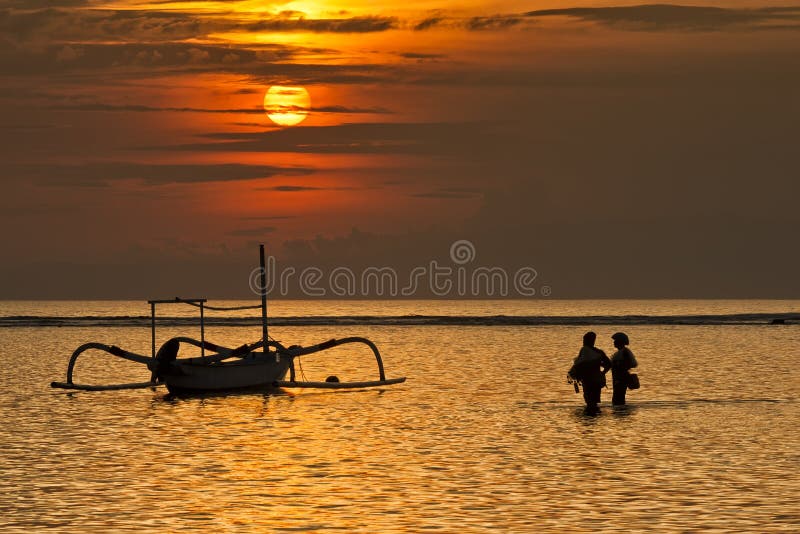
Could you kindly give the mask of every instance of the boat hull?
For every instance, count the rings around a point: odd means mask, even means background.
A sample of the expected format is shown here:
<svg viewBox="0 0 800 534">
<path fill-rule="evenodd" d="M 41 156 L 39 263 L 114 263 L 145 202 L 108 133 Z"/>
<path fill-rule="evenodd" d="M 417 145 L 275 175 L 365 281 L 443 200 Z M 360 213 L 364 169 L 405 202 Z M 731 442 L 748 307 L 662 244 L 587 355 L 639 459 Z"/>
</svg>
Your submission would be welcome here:
<svg viewBox="0 0 800 534">
<path fill-rule="evenodd" d="M 168 373 L 160 377 L 170 393 L 192 393 L 219 392 L 249 389 L 265 389 L 272 388 L 275 382 L 283 380 L 289 368 L 290 360 L 286 358 L 276 362 L 274 354 L 253 353 L 243 358 L 230 361 L 221 362 L 205 365 L 199 358 L 189 363 L 177 361 L 173 363 Z"/>
</svg>

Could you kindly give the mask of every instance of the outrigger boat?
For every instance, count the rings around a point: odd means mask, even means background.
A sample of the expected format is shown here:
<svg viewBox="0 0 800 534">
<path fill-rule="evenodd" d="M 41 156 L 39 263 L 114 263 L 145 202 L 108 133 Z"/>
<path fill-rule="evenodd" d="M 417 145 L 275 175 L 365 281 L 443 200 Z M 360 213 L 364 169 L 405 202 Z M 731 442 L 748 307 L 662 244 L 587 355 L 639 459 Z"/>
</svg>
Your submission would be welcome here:
<svg viewBox="0 0 800 534">
<path fill-rule="evenodd" d="M 78 390 L 110 390 L 143 388 L 165 385 L 170 393 L 204 393 L 273 388 L 322 388 L 335 389 L 376 387 L 402 383 L 406 377 L 386 379 L 381 355 L 376 345 L 368 339 L 360 337 L 334 339 L 306 347 L 295 345 L 286 347 L 268 336 L 267 321 L 266 280 L 263 244 L 260 248 L 261 270 L 261 305 L 227 308 L 207 306 L 205 299 L 150 300 L 151 312 L 151 355 L 147 356 L 128 351 L 117 346 L 94 342 L 83 344 L 74 351 L 69 361 L 65 382 L 52 382 L 51 387 Z M 324 382 L 296 381 L 294 362 L 296 358 L 350 343 L 359 343 L 369 346 L 376 359 L 380 379 L 372 381 L 341 382 L 333 375 Z M 146 365 L 151 372 L 150 382 L 101 385 L 77 384 L 73 382 L 73 373 L 78 357 L 88 350 L 99 350 L 124 359 Z M 262 340 L 232 348 L 216 345 L 205 340 L 204 309 L 226 310 L 262 308 Z M 176 337 L 168 340 L 156 351 L 156 305 L 180 303 L 200 308 L 200 340 L 187 337 Z M 181 343 L 200 348 L 200 357 L 178 358 Z M 284 380 L 288 372 L 290 380 Z"/>
</svg>

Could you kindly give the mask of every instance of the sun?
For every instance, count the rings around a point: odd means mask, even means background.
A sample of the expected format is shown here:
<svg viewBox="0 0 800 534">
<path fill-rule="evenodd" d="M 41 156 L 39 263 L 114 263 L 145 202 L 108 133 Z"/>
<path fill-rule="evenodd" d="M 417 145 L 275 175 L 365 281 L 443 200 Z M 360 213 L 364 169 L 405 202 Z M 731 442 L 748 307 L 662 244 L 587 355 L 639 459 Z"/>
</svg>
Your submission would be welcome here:
<svg viewBox="0 0 800 534">
<path fill-rule="evenodd" d="M 310 96 L 308 91 L 304 87 L 296 86 L 284 86 L 274 85 L 269 88 L 264 97 L 264 108 L 270 120 L 276 124 L 282 126 L 293 126 L 299 124 L 308 116 L 310 109 Z"/>
</svg>

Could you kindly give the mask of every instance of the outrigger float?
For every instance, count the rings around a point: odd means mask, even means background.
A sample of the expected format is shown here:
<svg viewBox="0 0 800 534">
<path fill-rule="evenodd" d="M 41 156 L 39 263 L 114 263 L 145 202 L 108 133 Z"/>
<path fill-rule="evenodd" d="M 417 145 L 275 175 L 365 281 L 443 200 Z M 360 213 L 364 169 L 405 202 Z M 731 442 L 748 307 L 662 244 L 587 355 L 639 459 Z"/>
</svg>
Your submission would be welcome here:
<svg viewBox="0 0 800 534">
<path fill-rule="evenodd" d="M 306 347 L 295 345 L 287 347 L 268 336 L 264 246 L 260 245 L 261 271 L 261 305 L 226 308 L 208 306 L 205 299 L 150 300 L 151 312 L 151 356 L 141 355 L 116 346 L 93 342 L 81 345 L 73 353 L 69 361 L 65 382 L 52 382 L 51 387 L 64 389 L 96 391 L 146 388 L 164 385 L 170 393 L 211 393 L 238 390 L 259 390 L 279 388 L 317 388 L 336 389 L 380 387 L 404 382 L 406 377 L 387 379 L 379 350 L 373 342 L 363 337 L 350 337 L 332 340 Z M 374 381 L 340 382 L 333 375 L 324 382 L 296 381 L 294 362 L 296 358 L 351 343 L 365 344 L 372 350 L 377 362 L 379 379 Z M 78 357 L 90 350 L 99 350 L 124 359 L 146 365 L 151 372 L 151 380 L 147 382 L 101 385 L 77 384 L 73 382 L 73 373 Z M 205 341 L 204 309 L 221 310 L 257 309 L 262 309 L 262 340 L 231 349 Z M 176 337 L 168 340 L 156 351 L 156 305 L 180 303 L 198 307 L 200 311 L 200 340 L 187 337 Z M 200 357 L 178 358 L 181 344 L 191 345 L 200 348 Z M 290 380 L 284 380 L 288 372 Z"/>
</svg>

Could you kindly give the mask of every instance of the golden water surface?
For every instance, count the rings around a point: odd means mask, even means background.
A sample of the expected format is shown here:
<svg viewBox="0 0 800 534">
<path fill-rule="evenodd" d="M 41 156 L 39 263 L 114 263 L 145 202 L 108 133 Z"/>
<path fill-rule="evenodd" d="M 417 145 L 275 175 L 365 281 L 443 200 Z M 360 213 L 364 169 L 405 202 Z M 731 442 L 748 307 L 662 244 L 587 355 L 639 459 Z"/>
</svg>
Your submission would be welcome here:
<svg viewBox="0 0 800 534">
<path fill-rule="evenodd" d="M 199 532 L 343 531 L 348 532 L 476 532 L 701 531 L 796 532 L 800 529 L 800 407 L 798 403 L 800 326 L 652 326 L 626 327 L 639 361 L 642 389 L 629 393 L 630 406 L 616 411 L 609 406 L 610 390 L 604 391 L 602 412 L 597 418 L 583 415 L 580 398 L 564 380 L 586 326 L 522 327 L 314 327 L 273 329 L 272 334 L 286 344 L 306 344 L 349 335 L 365 335 L 380 345 L 389 377 L 408 376 L 405 385 L 353 392 L 298 390 L 283 393 L 170 398 L 164 389 L 73 393 L 48 388 L 50 380 L 63 380 L 69 353 L 89 339 L 149 352 L 148 328 L 1 328 L 0 530 L 7 532 Z M 378 375 L 370 352 L 349 346 L 301 359 L 304 376 L 314 381 L 335 373 L 343 380 L 373 379 Z M 99 353 L 87 353 L 77 365 L 76 382 L 102 383 L 147 380 L 146 369 Z M 235 345 L 258 338 L 257 328 L 216 328 L 206 334 L 212 342 Z M 611 327 L 598 328 L 599 345 L 610 350 Z M 159 335 L 177 334 L 166 327 Z"/>
</svg>

